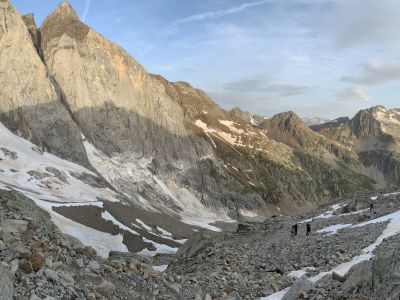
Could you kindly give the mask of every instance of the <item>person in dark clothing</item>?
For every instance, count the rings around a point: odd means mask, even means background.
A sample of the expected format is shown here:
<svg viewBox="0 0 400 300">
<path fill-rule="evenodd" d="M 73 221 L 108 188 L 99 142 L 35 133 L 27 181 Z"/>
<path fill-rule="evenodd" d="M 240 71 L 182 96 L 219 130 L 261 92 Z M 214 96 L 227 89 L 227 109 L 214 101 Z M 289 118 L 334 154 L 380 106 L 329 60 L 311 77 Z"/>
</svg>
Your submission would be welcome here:
<svg viewBox="0 0 400 300">
<path fill-rule="evenodd" d="M 294 229 L 294 235 L 297 236 L 298 228 L 298 224 L 297 223 L 293 225 Z"/>
<path fill-rule="evenodd" d="M 311 232 L 311 227 L 310 223 L 307 223 L 306 226 L 306 235 L 309 235 Z"/>
<path fill-rule="evenodd" d="M 369 206 L 371 212 L 372 209 L 373 211 L 374 205 L 373 203 L 372 203 L 370 203 L 370 208 Z"/>
<path fill-rule="evenodd" d="M 290 232 L 291 237 L 294 237 L 294 226 L 292 225 Z"/>
</svg>

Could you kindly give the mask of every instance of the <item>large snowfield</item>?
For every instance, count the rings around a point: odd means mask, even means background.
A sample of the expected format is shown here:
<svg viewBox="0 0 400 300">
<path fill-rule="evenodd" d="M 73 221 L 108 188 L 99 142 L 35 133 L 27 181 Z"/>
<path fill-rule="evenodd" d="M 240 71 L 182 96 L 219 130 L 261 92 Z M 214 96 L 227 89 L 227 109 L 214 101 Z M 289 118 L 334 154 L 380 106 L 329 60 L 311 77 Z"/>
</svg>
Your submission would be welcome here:
<svg viewBox="0 0 400 300">
<path fill-rule="evenodd" d="M 30 142 L 11 133 L 5 126 L 0 123 L 0 188 L 6 190 L 14 190 L 21 193 L 32 200 L 41 208 L 50 214 L 52 220 L 62 232 L 78 238 L 84 245 L 93 247 L 102 256 L 107 257 L 110 251 L 128 252 L 122 234 L 114 235 L 92 228 L 87 227 L 56 212 L 53 208 L 60 207 L 93 206 L 103 209 L 103 201 L 120 202 L 115 192 L 108 188 L 96 187 L 79 179 L 79 175 L 85 174 L 90 176 L 97 177 L 93 172 L 83 167 L 43 151 Z M 146 168 L 147 160 L 138 160 L 127 163 L 112 159 L 107 157 L 85 140 L 82 135 L 89 159 L 93 165 L 115 189 L 119 190 L 118 182 L 128 177 L 130 186 L 141 180 L 145 180 L 166 197 L 173 200 L 174 204 L 181 208 L 180 222 L 214 231 L 220 231 L 220 228 L 213 225 L 216 221 L 233 222 L 223 213 L 213 212 L 202 205 L 200 201 L 188 191 L 180 188 L 172 183 L 165 183 L 160 179 L 150 173 Z M 138 220 L 141 229 L 145 229 L 155 236 L 182 244 L 187 239 L 174 239 L 171 233 L 160 227 L 156 230 L 145 224 L 145 220 Z M 160 253 L 175 253 L 177 249 L 142 237 L 143 241 L 152 244 L 156 250 L 151 250 L 144 249 L 140 254 L 153 255 Z M 122 230 L 140 236 L 140 234 L 134 230 L 135 224 L 131 224 L 132 228 L 123 224 L 106 210 L 102 215 L 103 220 L 111 222 Z M 132 198 L 137 206 L 149 211 L 158 211 L 151 202 L 137 194 L 124 194 Z M 168 207 L 161 207 L 161 211 L 168 211 Z"/>
</svg>

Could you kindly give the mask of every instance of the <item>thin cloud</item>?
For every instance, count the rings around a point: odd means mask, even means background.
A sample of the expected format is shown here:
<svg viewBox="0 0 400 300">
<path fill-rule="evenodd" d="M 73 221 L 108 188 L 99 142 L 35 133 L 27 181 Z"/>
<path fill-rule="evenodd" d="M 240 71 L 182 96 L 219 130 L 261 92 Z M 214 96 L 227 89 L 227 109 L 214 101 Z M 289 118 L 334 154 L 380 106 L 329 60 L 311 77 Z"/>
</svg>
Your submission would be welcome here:
<svg viewBox="0 0 400 300">
<path fill-rule="evenodd" d="M 86 0 L 86 1 L 83 14 L 82 17 L 82 22 L 85 22 L 90 9 L 91 4 L 91 0 Z"/>
<path fill-rule="evenodd" d="M 349 102 L 368 101 L 370 100 L 370 96 L 367 91 L 360 86 L 356 85 L 353 86 L 348 88 L 343 91 L 337 93 L 337 98 L 339 102 Z"/>
<path fill-rule="evenodd" d="M 271 95 L 281 97 L 287 97 L 304 94 L 310 91 L 311 88 L 307 86 L 299 85 L 276 83 L 272 83 L 265 79 L 259 78 L 253 79 L 246 79 L 234 81 L 229 82 L 224 85 L 224 89 L 228 92 L 232 93 L 243 94 L 258 93 L 266 95 Z"/>
<path fill-rule="evenodd" d="M 372 60 L 367 62 L 362 65 L 362 74 L 358 76 L 346 76 L 342 77 L 342 81 L 356 83 L 354 84 L 372 85 L 376 85 L 386 83 L 391 81 L 400 80 L 400 64 L 390 63 L 376 60 Z"/>
<path fill-rule="evenodd" d="M 219 10 L 200 14 L 196 14 L 191 16 L 179 19 L 173 22 L 171 26 L 176 27 L 182 24 L 187 23 L 205 20 L 206 19 L 216 18 L 235 14 L 252 7 L 254 7 L 267 4 L 267 3 L 271 3 L 271 0 L 260 0 L 260 1 L 244 3 L 238 6 L 223 10 Z"/>
</svg>

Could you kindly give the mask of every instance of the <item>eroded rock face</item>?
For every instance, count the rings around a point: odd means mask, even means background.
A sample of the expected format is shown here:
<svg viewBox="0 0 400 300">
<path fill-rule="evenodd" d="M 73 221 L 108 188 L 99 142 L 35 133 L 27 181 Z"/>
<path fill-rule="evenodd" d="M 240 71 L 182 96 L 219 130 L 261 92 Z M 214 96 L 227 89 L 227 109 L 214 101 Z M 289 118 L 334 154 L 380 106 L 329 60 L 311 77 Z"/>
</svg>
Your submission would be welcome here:
<svg viewBox="0 0 400 300">
<path fill-rule="evenodd" d="M 88 163 L 78 128 L 61 102 L 61 92 L 54 83 L 46 67 L 40 58 L 31 35 L 34 34 L 34 24 L 30 23 L 30 34 L 23 19 L 7 1 L 0 1 L 0 19 L 5 21 L 0 24 L 0 81 L 0 120 L 12 130 L 29 139 L 38 145 L 64 158 L 88 165 Z M 32 23 L 31 18 L 25 18 Z"/>
<path fill-rule="evenodd" d="M 161 157 L 167 160 L 195 160 L 197 154 L 190 140 L 190 133 L 185 129 L 183 112 L 181 106 L 169 97 L 163 84 L 148 74 L 142 66 L 138 63 L 121 48 L 106 39 L 80 21 L 70 4 L 64 3 L 45 19 L 40 29 L 42 40 L 42 47 L 47 65 L 65 93 L 65 99 L 69 106 L 76 121 L 87 138 L 99 149 L 109 155 L 117 153 L 134 152 L 146 156 Z"/>
</svg>

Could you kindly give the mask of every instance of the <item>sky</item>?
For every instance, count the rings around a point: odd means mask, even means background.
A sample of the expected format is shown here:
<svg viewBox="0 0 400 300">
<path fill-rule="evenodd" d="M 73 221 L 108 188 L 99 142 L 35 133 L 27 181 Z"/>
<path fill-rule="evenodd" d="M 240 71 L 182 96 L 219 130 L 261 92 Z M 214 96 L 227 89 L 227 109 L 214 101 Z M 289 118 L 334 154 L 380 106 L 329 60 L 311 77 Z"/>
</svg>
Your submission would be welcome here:
<svg viewBox="0 0 400 300">
<path fill-rule="evenodd" d="M 205 91 L 223 108 L 228 109 L 238 106 L 252 113 L 269 117 L 277 113 L 291 110 L 303 117 L 321 117 L 332 119 L 342 116 L 353 116 L 358 110 L 377 105 L 383 105 L 389 108 L 400 107 L 400 18 L 400 0 L 194 0 L 69 0 L 71 4 L 84 22 L 106 37 L 124 48 L 151 73 L 159 74 L 171 81 L 185 81 Z M 10 0 L 21 14 L 33 12 L 38 25 L 62 0 Z"/>
</svg>

